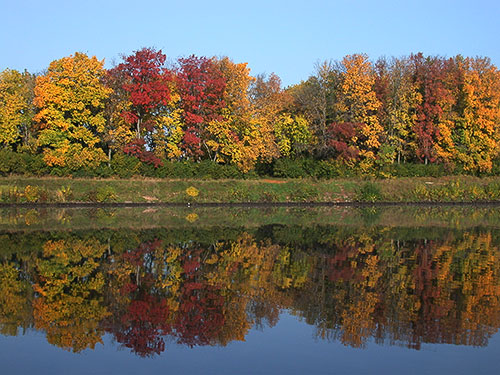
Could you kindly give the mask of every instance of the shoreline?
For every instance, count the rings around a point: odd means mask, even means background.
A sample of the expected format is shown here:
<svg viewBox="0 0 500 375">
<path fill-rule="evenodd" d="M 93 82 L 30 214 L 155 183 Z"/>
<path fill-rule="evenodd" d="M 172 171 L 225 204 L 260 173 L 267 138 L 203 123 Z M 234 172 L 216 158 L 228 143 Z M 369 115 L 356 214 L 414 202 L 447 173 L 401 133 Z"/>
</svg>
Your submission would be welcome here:
<svg viewBox="0 0 500 375">
<path fill-rule="evenodd" d="M 432 207 L 459 206 L 500 206 L 500 200 L 493 201 L 424 201 L 402 202 L 389 201 L 367 202 L 199 202 L 187 203 L 165 202 L 69 202 L 60 203 L 58 202 L 40 203 L 0 203 L 0 209 L 5 208 L 25 208 L 29 209 L 40 208 L 124 208 L 147 207 L 155 208 L 158 207 L 180 207 L 191 208 L 222 207 L 249 208 L 296 207 L 373 207 L 388 207 L 409 206 Z"/>
</svg>

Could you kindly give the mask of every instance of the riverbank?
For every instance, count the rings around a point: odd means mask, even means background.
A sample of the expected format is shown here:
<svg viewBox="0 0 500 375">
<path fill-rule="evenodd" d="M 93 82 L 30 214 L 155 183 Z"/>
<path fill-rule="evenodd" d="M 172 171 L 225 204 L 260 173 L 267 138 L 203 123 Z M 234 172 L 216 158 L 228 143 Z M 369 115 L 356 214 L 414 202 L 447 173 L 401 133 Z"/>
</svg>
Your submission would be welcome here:
<svg viewBox="0 0 500 375">
<path fill-rule="evenodd" d="M 181 179 L 90 179 L 46 177 L 42 178 L 13 176 L 0 178 L 0 203 L 4 205 L 16 204 L 85 203 L 129 204 L 134 203 L 210 204 L 225 203 L 333 203 L 340 204 L 352 202 L 399 202 L 403 203 L 416 202 L 491 202 L 500 201 L 500 177 L 487 177 L 481 178 L 469 176 L 394 178 L 390 179 L 367 180 L 358 178 L 326 180 L 302 179 L 217 180 Z"/>
</svg>

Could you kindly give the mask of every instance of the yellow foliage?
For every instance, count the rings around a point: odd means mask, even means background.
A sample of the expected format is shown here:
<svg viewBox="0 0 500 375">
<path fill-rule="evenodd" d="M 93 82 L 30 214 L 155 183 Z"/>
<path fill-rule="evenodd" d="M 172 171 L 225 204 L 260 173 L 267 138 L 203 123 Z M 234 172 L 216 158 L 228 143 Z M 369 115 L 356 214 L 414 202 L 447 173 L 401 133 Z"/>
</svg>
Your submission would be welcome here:
<svg viewBox="0 0 500 375">
<path fill-rule="evenodd" d="M 105 159 L 103 151 L 95 145 L 100 141 L 99 135 L 105 131 L 104 102 L 111 93 L 111 89 L 105 87 L 101 81 L 104 74 L 103 61 L 99 61 L 95 56 L 91 58 L 84 54 L 78 52 L 74 55 L 53 61 L 50 65 L 46 74 L 38 77 L 36 81 L 34 104 L 40 109 L 35 117 L 40 129 L 38 144 L 44 148 L 44 159 L 48 165 L 68 166 L 73 169 L 89 165 L 97 165 Z"/>
<path fill-rule="evenodd" d="M 29 84 L 32 76 L 28 72 L 22 73 L 15 70 L 7 69 L 0 73 L 0 145 L 10 145 L 14 144 L 18 141 L 22 134 L 27 132 L 29 127 L 31 127 L 31 96 Z"/>
<path fill-rule="evenodd" d="M 373 87 L 375 82 L 375 78 L 372 66 L 366 54 L 355 54 L 346 56 L 342 61 L 343 71 L 341 77 L 342 82 L 340 86 L 339 99 L 337 105 L 337 109 L 340 114 L 341 120 L 345 122 L 358 123 L 362 123 L 361 132 L 362 138 L 359 145 L 360 150 L 377 150 L 380 146 L 380 136 L 383 131 L 375 112 L 380 108 L 381 104 L 377 98 Z"/>
</svg>

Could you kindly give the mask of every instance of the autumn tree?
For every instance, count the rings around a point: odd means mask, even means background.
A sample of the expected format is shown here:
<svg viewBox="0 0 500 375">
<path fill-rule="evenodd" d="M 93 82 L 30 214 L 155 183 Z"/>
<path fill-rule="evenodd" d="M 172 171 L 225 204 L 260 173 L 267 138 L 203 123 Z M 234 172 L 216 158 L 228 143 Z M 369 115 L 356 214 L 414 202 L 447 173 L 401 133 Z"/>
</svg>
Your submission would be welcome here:
<svg viewBox="0 0 500 375">
<path fill-rule="evenodd" d="M 0 145 L 7 146 L 15 146 L 19 144 L 26 146 L 31 143 L 32 135 L 32 121 L 34 114 L 33 100 L 35 77 L 26 71 L 22 73 L 15 70 L 7 69 L 0 73 Z"/>
<path fill-rule="evenodd" d="M 226 85 L 226 81 L 220 68 L 213 59 L 193 55 L 186 58 L 180 58 L 178 61 L 178 67 L 176 73 L 176 79 L 177 87 L 180 97 L 180 102 L 179 104 L 182 109 L 182 118 L 185 128 L 185 132 L 182 143 L 183 151 L 186 157 L 191 157 L 197 159 L 201 158 L 205 154 L 211 157 L 212 149 L 206 144 L 209 139 L 206 127 L 211 121 L 222 121 L 222 111 L 225 106 L 224 93 Z"/>
<path fill-rule="evenodd" d="M 420 53 L 410 57 L 411 61 L 414 66 L 415 82 L 419 93 L 422 99 L 420 103 L 417 107 L 417 119 L 414 130 L 416 137 L 417 146 L 416 151 L 418 158 L 426 163 L 440 161 L 446 163 L 450 161 L 455 151 L 453 141 L 451 136 L 453 131 L 454 124 L 452 110 L 456 99 L 448 83 L 450 75 L 451 60 L 447 60 L 437 57 L 425 57 Z"/>
<path fill-rule="evenodd" d="M 496 67 L 492 65 L 488 58 L 463 58 L 458 56 L 455 60 L 461 75 L 461 83 L 460 102 L 457 109 L 459 118 L 457 119 L 454 131 L 452 135 L 457 152 L 454 156 L 466 171 L 489 171 L 492 167 L 492 161 L 499 156 L 500 147 L 500 73 Z"/>
<path fill-rule="evenodd" d="M 279 157 L 279 148 L 276 143 L 275 132 L 275 126 L 278 122 L 281 116 L 285 114 L 287 109 L 291 106 L 291 96 L 281 88 L 281 79 L 276 74 L 272 73 L 268 76 L 262 74 L 258 75 L 250 87 L 249 94 L 252 107 L 252 119 L 253 127 L 259 134 L 257 138 L 259 140 L 253 148 L 255 160 L 269 161 L 275 158 Z"/>
<path fill-rule="evenodd" d="M 276 142 L 280 151 L 280 156 L 287 157 L 297 156 L 311 145 L 313 139 L 313 135 L 310 129 L 308 121 L 302 115 L 293 115 L 286 113 L 279 117 L 274 126 L 275 132 Z"/>
<path fill-rule="evenodd" d="M 124 61 L 110 71 L 109 76 L 112 85 L 118 86 L 125 95 L 119 107 L 120 115 L 135 133 L 135 140 L 131 140 L 122 148 L 125 152 L 137 156 L 141 161 L 157 165 L 160 163 L 153 153 L 158 137 L 152 136 L 156 133 L 161 133 L 160 139 L 170 136 L 163 131 L 164 117 L 168 116 L 169 110 L 168 105 L 171 99 L 171 74 L 165 65 L 166 55 L 151 48 L 144 48 L 129 56 L 124 57 Z M 120 119 L 117 118 L 119 130 Z"/>
<path fill-rule="evenodd" d="M 19 327 L 26 328 L 32 323 L 32 311 L 30 301 L 32 300 L 33 292 L 31 285 L 14 262 L 2 262 L 0 265 L 0 287 L 2 290 L 0 297 L 0 333 L 6 335 L 16 335 Z"/>
<path fill-rule="evenodd" d="M 251 142 L 251 136 L 253 135 L 251 123 L 251 106 L 248 94 L 250 85 L 254 80 L 246 63 L 235 63 L 227 57 L 219 59 L 214 59 L 214 63 L 220 71 L 226 84 L 223 93 L 223 98 L 225 105 L 222 111 L 222 116 L 211 121 L 207 125 L 208 139 L 206 143 L 211 150 L 211 159 L 220 162 L 228 162 L 242 166 L 248 151 L 243 149 Z"/>
<path fill-rule="evenodd" d="M 357 123 L 362 124 L 358 135 L 354 141 L 357 142 L 360 152 L 360 157 L 368 160 L 369 162 L 374 160 L 381 143 L 381 137 L 383 130 L 377 117 L 377 112 L 381 105 L 374 90 L 375 78 L 372 65 L 368 59 L 367 55 L 360 54 L 345 56 L 341 63 L 341 71 L 338 98 L 336 102 L 337 114 L 337 122 Z"/>
<path fill-rule="evenodd" d="M 111 90 L 103 85 L 101 80 L 105 73 L 103 66 L 104 62 L 94 57 L 89 58 L 86 54 L 77 52 L 73 55 L 52 62 L 45 75 L 38 76 L 36 80 L 34 103 L 38 109 L 35 119 L 39 129 L 38 144 L 43 150 L 45 162 L 50 166 L 60 166 L 75 169 L 83 167 L 97 167 L 105 158 L 103 150 L 99 147 L 100 135 L 105 129 L 105 119 L 103 114 L 104 102 L 110 94 Z"/>
<path fill-rule="evenodd" d="M 108 154 L 108 160 L 111 160 L 112 153 L 123 149 L 124 146 L 132 141 L 136 135 L 135 129 L 132 129 L 129 123 L 123 114 L 130 110 L 131 103 L 128 98 L 128 92 L 124 89 L 127 79 L 125 71 L 114 68 L 106 71 L 103 79 L 104 85 L 111 90 L 110 94 L 105 103 L 104 116 L 106 121 L 102 139 Z"/>
<path fill-rule="evenodd" d="M 375 91 L 378 99 L 382 104 L 378 112 L 378 116 L 380 123 L 384 129 L 384 133 L 383 138 L 386 144 L 389 145 L 396 154 L 396 159 L 399 164 L 403 160 L 411 160 L 415 155 L 416 142 L 414 130 L 417 120 L 417 107 L 421 102 L 421 95 L 417 90 L 417 86 L 414 80 L 414 73 L 413 66 L 408 58 L 402 58 L 398 59 L 393 59 L 389 62 L 384 59 L 379 59 L 375 67 L 376 71 Z"/>
</svg>

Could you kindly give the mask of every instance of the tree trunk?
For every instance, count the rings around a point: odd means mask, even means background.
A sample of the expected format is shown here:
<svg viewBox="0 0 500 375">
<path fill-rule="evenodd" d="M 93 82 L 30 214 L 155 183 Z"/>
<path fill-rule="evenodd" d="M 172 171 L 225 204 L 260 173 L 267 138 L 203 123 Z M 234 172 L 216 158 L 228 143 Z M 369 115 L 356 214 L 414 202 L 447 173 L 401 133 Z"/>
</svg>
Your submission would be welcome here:
<svg viewBox="0 0 500 375">
<path fill-rule="evenodd" d="M 137 120 L 136 129 L 136 135 L 137 139 L 140 139 L 140 128 L 141 120 L 139 119 Z"/>
</svg>

